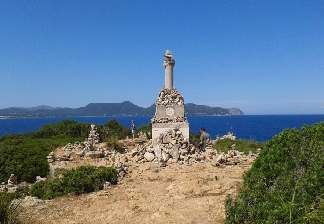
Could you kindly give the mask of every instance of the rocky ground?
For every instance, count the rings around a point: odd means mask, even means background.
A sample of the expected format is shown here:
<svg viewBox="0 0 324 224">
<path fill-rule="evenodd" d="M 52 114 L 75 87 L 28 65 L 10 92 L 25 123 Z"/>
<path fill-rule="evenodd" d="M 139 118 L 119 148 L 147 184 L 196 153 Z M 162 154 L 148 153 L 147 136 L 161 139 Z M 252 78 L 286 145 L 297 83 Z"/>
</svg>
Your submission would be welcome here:
<svg viewBox="0 0 324 224">
<path fill-rule="evenodd" d="M 190 165 L 174 163 L 164 167 L 154 163 L 142 163 L 129 167 L 128 174 L 123 178 L 119 184 L 98 192 L 76 196 L 66 196 L 48 201 L 44 201 L 32 199 L 25 200 L 21 203 L 23 211 L 20 218 L 26 223 L 63 223 L 67 224 L 84 223 L 107 223 L 111 224 L 116 223 L 207 223 L 223 223 L 225 215 L 224 210 L 225 199 L 228 194 L 236 194 L 242 181 L 242 176 L 244 172 L 248 170 L 255 157 L 242 157 L 237 165 L 226 165 L 222 164 L 218 166 L 210 162 L 205 161 L 194 163 Z"/>
<path fill-rule="evenodd" d="M 238 191 L 242 179 L 243 173 L 249 169 L 257 154 L 252 153 L 246 154 L 240 153 L 233 144 L 232 149 L 226 153 L 218 152 L 209 143 L 203 151 L 188 142 L 179 131 L 175 130 L 162 134 L 154 145 L 151 140 L 143 138 L 121 140 L 117 144 L 122 147 L 118 149 L 103 143 L 99 143 L 99 137 L 93 124 L 88 138 L 82 143 L 69 144 L 52 151 L 48 157 L 52 177 L 61 169 L 68 169 L 82 165 L 113 166 L 118 170 L 119 182 L 116 186 L 112 186 L 107 183 L 102 191 L 76 196 L 71 195 L 46 201 L 28 197 L 21 201 L 21 220 L 25 223 L 65 223 L 69 224 L 82 223 L 133 223 L 223 223 L 225 217 L 224 208 L 226 196 L 230 194 L 235 195 Z"/>
</svg>

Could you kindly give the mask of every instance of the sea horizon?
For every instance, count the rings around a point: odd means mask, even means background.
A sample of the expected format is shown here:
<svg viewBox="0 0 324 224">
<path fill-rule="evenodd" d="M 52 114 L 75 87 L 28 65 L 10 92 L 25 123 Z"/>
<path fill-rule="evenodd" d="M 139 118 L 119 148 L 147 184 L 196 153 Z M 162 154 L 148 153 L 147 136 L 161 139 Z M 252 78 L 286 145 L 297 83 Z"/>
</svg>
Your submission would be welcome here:
<svg viewBox="0 0 324 224">
<path fill-rule="evenodd" d="M 208 131 L 213 139 L 217 136 L 223 135 L 229 132 L 233 132 L 238 138 L 259 141 L 267 141 L 283 130 L 289 128 L 299 128 L 305 125 L 324 122 L 324 114 L 314 115 L 308 114 L 298 115 L 294 114 L 290 115 L 283 115 L 276 114 L 272 115 L 244 115 L 206 116 L 187 116 L 190 127 L 190 133 L 199 134 L 199 130 L 202 126 Z M 0 119 L 0 136 L 3 136 L 13 134 L 23 134 L 32 132 L 37 130 L 43 126 L 49 124 L 54 124 L 63 120 L 73 120 L 84 123 L 93 123 L 99 125 L 103 124 L 110 120 L 114 119 L 126 127 L 129 127 L 131 120 L 134 120 L 138 128 L 141 126 L 150 122 L 151 116 L 139 115 L 141 116 L 66 116 L 44 117 L 33 117 Z"/>
</svg>

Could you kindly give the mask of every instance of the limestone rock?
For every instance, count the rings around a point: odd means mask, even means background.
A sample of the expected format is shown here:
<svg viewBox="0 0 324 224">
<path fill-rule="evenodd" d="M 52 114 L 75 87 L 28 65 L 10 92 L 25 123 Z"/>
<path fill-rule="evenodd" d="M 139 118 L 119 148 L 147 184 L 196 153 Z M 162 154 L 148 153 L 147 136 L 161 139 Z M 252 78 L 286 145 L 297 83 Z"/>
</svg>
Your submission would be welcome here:
<svg viewBox="0 0 324 224">
<path fill-rule="evenodd" d="M 161 156 L 162 162 L 167 162 L 168 161 L 170 157 L 168 153 L 167 155 L 167 153 L 163 151 L 161 154 L 162 154 L 162 158 Z"/>
<path fill-rule="evenodd" d="M 26 196 L 25 198 L 21 199 L 15 199 L 12 201 L 12 205 L 18 205 L 20 206 L 29 208 L 35 206 L 39 204 L 45 203 L 46 201 L 36 198 L 38 197 Z"/>
<path fill-rule="evenodd" d="M 112 187 L 111 186 L 112 184 L 110 182 L 106 181 L 103 186 L 103 189 L 106 190 Z"/>
<path fill-rule="evenodd" d="M 48 179 L 44 177 L 45 178 L 39 177 L 41 176 L 36 176 L 36 183 L 43 181 L 46 181 Z"/>
<path fill-rule="evenodd" d="M 17 179 L 15 175 L 13 174 L 11 174 L 7 182 L 8 184 L 8 186 L 12 186 L 17 185 Z"/>
<path fill-rule="evenodd" d="M 92 158 L 102 158 L 104 156 L 103 152 L 99 151 L 90 151 L 85 153 L 85 157 Z"/>
<path fill-rule="evenodd" d="M 223 153 L 222 153 L 216 157 L 215 162 L 219 164 L 221 164 L 225 163 L 227 159 L 226 158 L 225 154 Z"/>
<path fill-rule="evenodd" d="M 147 152 L 144 154 L 144 158 L 148 161 L 150 162 L 154 160 L 155 157 L 153 153 Z"/>
</svg>

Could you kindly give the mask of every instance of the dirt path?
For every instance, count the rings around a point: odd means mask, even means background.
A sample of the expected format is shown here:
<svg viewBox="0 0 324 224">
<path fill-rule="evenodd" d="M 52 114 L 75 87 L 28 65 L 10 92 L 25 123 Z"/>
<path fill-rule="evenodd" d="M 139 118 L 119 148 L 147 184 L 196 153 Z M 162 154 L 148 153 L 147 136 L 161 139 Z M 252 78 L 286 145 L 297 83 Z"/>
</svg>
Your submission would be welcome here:
<svg viewBox="0 0 324 224">
<path fill-rule="evenodd" d="M 224 204 L 227 194 L 236 194 L 242 179 L 243 172 L 247 170 L 251 164 L 251 160 L 235 166 L 214 167 L 207 163 L 200 163 L 189 166 L 176 164 L 161 168 L 154 164 L 142 164 L 137 167 L 133 167 L 128 175 L 124 178 L 120 184 L 109 189 L 90 194 L 78 196 L 71 196 L 59 198 L 31 207 L 26 211 L 24 220 L 28 223 L 60 223 L 64 224 L 87 223 L 105 223 L 109 224 L 118 223 L 195 223 L 199 224 L 208 223 L 223 223 L 224 219 Z"/>
</svg>

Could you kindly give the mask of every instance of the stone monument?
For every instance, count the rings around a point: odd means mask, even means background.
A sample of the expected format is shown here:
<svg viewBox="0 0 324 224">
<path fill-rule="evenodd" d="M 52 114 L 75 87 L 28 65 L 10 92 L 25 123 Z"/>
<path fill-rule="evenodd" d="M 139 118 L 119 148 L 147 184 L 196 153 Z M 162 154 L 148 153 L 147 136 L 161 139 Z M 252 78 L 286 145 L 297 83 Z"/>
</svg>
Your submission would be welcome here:
<svg viewBox="0 0 324 224">
<path fill-rule="evenodd" d="M 175 63 L 172 53 L 168 50 L 165 51 L 163 64 L 165 69 L 165 83 L 164 87 L 160 92 L 158 97 L 156 101 L 156 111 L 154 116 L 151 121 L 152 123 L 152 136 L 153 144 L 157 143 L 161 135 L 166 133 L 172 130 L 179 130 L 182 134 L 186 141 L 189 141 L 189 125 L 187 120 L 185 116 L 184 105 L 184 99 L 180 93 L 174 88 L 173 83 L 173 70 Z"/>
</svg>

